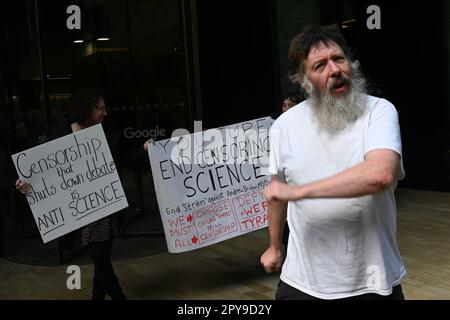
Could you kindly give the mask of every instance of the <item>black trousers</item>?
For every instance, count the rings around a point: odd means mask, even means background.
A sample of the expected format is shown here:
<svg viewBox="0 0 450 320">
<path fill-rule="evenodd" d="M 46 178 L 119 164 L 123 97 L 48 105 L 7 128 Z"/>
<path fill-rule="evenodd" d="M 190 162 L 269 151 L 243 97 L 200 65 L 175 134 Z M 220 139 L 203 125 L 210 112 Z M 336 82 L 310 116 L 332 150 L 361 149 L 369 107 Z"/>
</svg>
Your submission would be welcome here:
<svg viewBox="0 0 450 320">
<path fill-rule="evenodd" d="M 321 299 L 311 296 L 287 284 L 280 280 L 277 291 L 275 296 L 276 300 L 321 300 Z M 392 294 L 385 296 L 373 293 L 364 294 L 356 296 L 340 299 L 336 300 L 404 300 L 404 296 L 402 290 L 401 285 L 398 285 L 393 288 Z"/>
<path fill-rule="evenodd" d="M 124 300 L 126 298 L 121 289 L 117 276 L 116 276 L 112 265 L 111 258 L 112 245 L 113 241 L 109 240 L 110 241 L 94 242 L 90 243 L 89 252 L 94 264 L 94 276 L 93 283 L 92 300 L 104 300 L 106 295 L 109 295 L 114 300 Z"/>
</svg>

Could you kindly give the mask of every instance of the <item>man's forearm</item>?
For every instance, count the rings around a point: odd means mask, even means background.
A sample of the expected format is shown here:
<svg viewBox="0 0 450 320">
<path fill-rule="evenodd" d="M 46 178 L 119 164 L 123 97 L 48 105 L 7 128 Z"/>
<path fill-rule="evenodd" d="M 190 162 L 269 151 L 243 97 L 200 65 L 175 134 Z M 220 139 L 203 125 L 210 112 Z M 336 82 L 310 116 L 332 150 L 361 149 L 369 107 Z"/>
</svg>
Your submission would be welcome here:
<svg viewBox="0 0 450 320">
<path fill-rule="evenodd" d="M 295 187 L 298 195 L 298 199 L 315 198 L 324 198 L 328 197 L 332 198 L 349 197 L 357 197 L 375 193 L 382 190 L 382 183 L 377 183 L 375 179 L 371 179 L 370 173 L 364 172 L 365 170 L 359 166 L 357 166 L 340 173 L 331 177 L 323 179 L 318 181 Z"/>
<path fill-rule="evenodd" d="M 270 241 L 270 245 L 278 249 L 282 247 L 282 237 L 287 214 L 287 202 L 283 201 L 271 201 L 268 206 L 269 230 Z"/>
<path fill-rule="evenodd" d="M 394 157 L 388 158 L 385 162 L 381 161 L 366 161 L 331 177 L 303 185 L 295 186 L 295 199 L 316 198 L 322 198 L 357 197 L 376 193 L 385 190 L 395 181 L 398 168 L 398 158 Z"/>
</svg>

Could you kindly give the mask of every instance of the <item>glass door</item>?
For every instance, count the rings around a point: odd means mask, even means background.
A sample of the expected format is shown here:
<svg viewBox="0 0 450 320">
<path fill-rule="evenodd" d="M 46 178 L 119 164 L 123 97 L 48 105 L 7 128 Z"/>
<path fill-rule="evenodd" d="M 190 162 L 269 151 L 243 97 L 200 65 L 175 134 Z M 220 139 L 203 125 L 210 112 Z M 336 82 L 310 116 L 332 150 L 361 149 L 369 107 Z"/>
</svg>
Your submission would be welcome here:
<svg viewBox="0 0 450 320">
<path fill-rule="evenodd" d="M 1 129 L 1 170 L 7 173 L 7 179 L 1 182 L 3 204 L 7 204 L 1 213 L 2 254 L 9 259 L 28 263 L 45 264 L 64 263 L 83 252 L 76 237 L 43 244 L 25 198 L 13 188 L 17 176 L 9 155 L 56 138 L 55 133 L 69 124 L 68 106 L 73 92 L 93 87 L 104 92 L 108 115 L 103 124 L 105 131 L 114 132 L 120 141 L 120 151 L 115 161 L 119 163 L 121 179 L 130 206 L 124 216 L 129 241 L 119 242 L 117 251 L 125 257 L 142 256 L 166 250 L 162 227 L 147 154 L 143 150 L 143 143 L 150 138 L 157 140 L 169 138 L 174 128 L 189 128 L 188 120 L 191 106 L 189 102 L 185 42 L 186 20 L 184 2 L 177 0 L 158 1 L 116 0 L 45 1 L 41 0 L 21 0 L 1 3 L 1 41 L 7 45 L 1 47 L 1 115 L 6 123 Z M 79 11 L 68 10 L 71 5 L 76 5 Z"/>
</svg>

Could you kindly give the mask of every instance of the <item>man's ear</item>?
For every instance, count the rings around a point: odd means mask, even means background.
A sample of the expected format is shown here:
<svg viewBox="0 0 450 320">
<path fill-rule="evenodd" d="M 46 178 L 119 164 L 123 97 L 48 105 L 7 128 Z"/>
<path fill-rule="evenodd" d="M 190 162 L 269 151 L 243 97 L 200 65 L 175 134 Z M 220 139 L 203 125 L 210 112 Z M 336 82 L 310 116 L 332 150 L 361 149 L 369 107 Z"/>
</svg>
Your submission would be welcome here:
<svg viewBox="0 0 450 320">
<path fill-rule="evenodd" d="M 301 83 L 301 86 L 305 93 L 311 93 L 313 89 L 312 84 L 309 80 L 310 79 L 307 79 L 306 75 L 303 75 Z M 305 77 L 308 81 L 304 81 Z"/>
</svg>

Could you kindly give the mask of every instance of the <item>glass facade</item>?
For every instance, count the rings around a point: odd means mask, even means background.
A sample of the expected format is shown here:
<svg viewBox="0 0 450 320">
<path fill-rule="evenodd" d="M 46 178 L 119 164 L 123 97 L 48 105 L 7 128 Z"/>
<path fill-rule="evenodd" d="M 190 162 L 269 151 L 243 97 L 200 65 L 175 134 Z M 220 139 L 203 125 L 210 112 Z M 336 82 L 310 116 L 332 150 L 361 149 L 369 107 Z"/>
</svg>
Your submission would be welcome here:
<svg viewBox="0 0 450 320">
<path fill-rule="evenodd" d="M 120 167 L 121 178 L 130 206 L 125 213 L 128 237 L 149 237 L 148 242 L 154 242 L 152 236 L 163 237 L 161 223 L 148 161 L 133 163 L 127 160 L 127 154 L 133 150 L 142 149 L 143 159 L 147 159 L 141 145 L 149 138 L 162 139 L 169 137 L 174 128 L 189 128 L 188 120 L 194 113 L 188 100 L 188 79 L 186 67 L 188 52 L 185 45 L 186 13 L 189 9 L 184 2 L 176 0 L 162 1 L 139 1 L 133 0 L 111 1 L 60 1 L 22 0 L 18 1 L 3 1 L 1 11 L 1 114 L 4 124 L 1 129 L 2 149 L 2 171 L 8 179 L 2 179 L 2 201 L 5 205 L 1 218 L 2 254 L 11 259 L 28 263 L 51 264 L 65 262 L 82 252 L 76 240 L 67 239 L 43 244 L 25 198 L 12 188 L 16 174 L 9 155 L 53 139 L 52 132 L 67 123 L 68 117 L 67 109 L 72 93 L 85 88 L 97 88 L 105 94 L 108 116 L 103 123 L 105 130 L 121 132 Z M 72 5 L 77 5 L 80 10 L 80 29 L 71 29 L 72 25 L 76 25 L 76 12 L 68 9 Z M 159 242 L 161 247 L 152 249 L 162 251 L 165 247 Z"/>
</svg>

